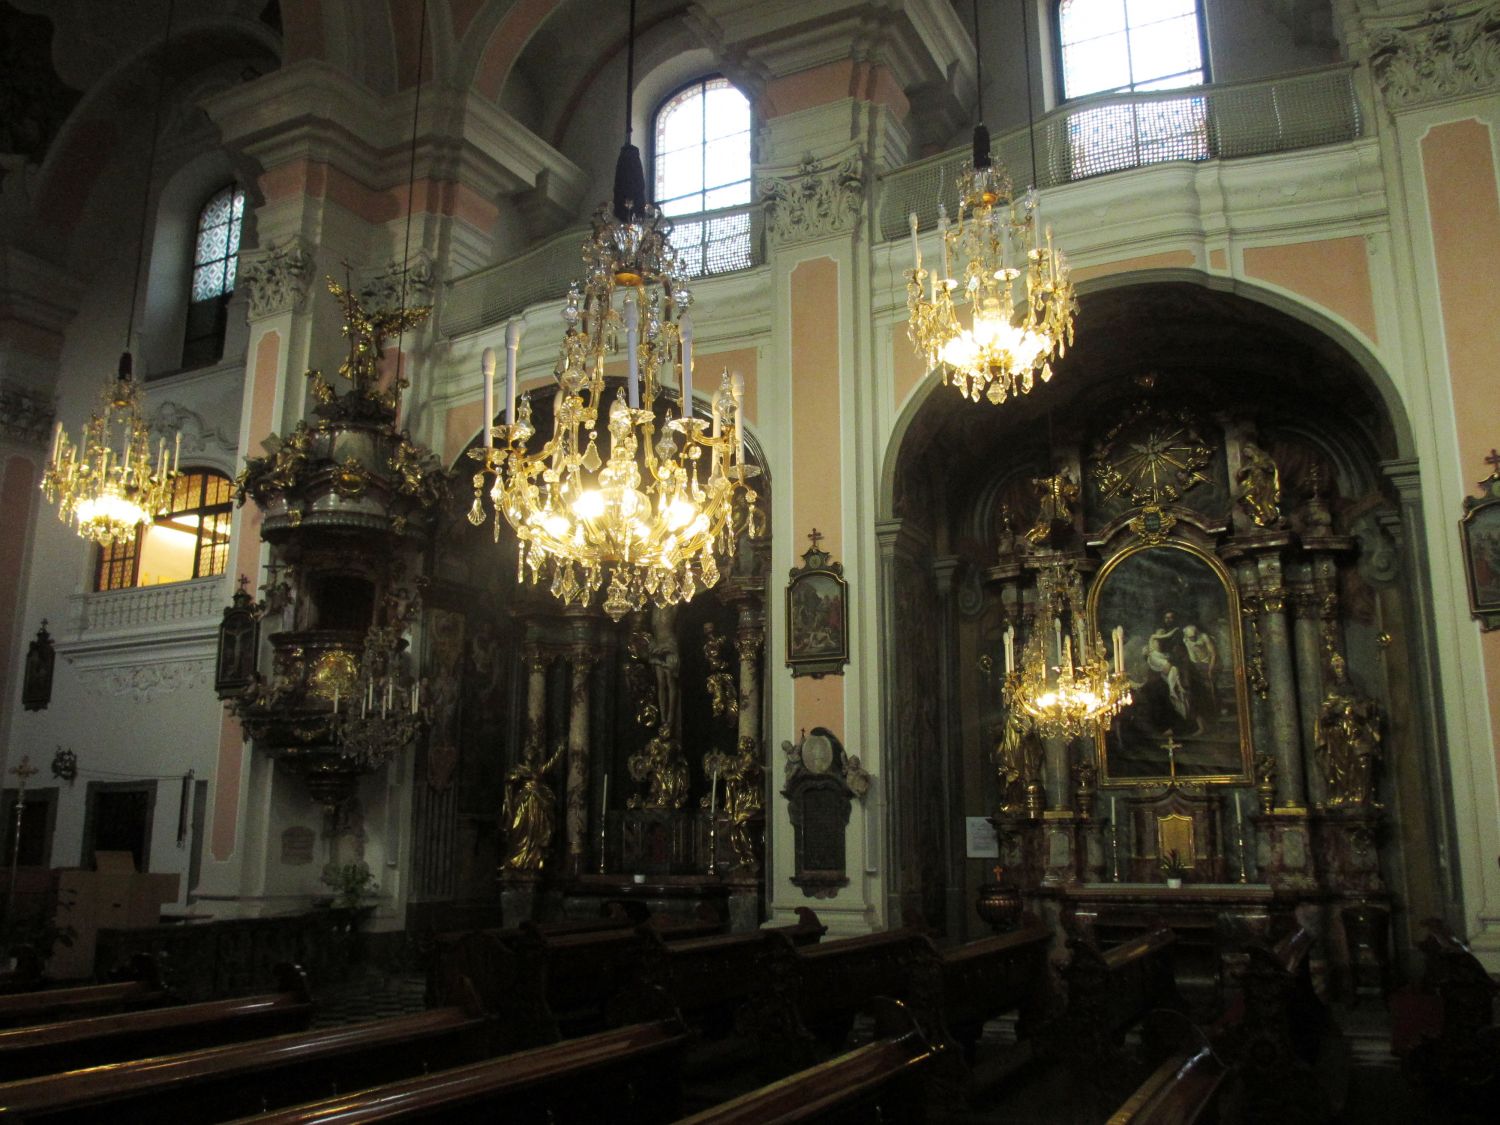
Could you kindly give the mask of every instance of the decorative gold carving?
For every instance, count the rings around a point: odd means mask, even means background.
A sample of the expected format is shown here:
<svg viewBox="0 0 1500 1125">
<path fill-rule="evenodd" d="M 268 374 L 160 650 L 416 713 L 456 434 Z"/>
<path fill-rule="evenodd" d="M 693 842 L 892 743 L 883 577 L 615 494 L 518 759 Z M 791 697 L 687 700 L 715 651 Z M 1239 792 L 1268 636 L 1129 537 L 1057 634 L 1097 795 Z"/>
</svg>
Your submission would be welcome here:
<svg viewBox="0 0 1500 1125">
<path fill-rule="evenodd" d="M 330 650 L 318 655 L 308 679 L 308 695 L 317 697 L 326 701 L 332 701 L 336 692 L 352 700 L 357 689 L 359 677 L 358 661 L 353 653 L 343 650 Z"/>
<path fill-rule="evenodd" d="M 1044 750 L 1034 724 L 1015 710 L 1011 710 L 998 731 L 999 736 L 994 749 L 994 758 L 1000 786 L 1000 814 L 1005 815 L 1019 815 L 1026 812 L 1028 785 L 1040 781 Z"/>
<path fill-rule="evenodd" d="M 1255 762 L 1256 790 L 1262 814 L 1269 814 L 1273 813 L 1275 802 L 1275 781 L 1278 769 L 1275 757 L 1269 753 L 1262 752 L 1256 755 Z"/>
<path fill-rule="evenodd" d="M 540 872 L 544 866 L 556 823 L 556 796 L 545 779 L 562 757 L 565 747 L 561 744 L 544 763 L 539 744 L 533 742 L 526 747 L 523 760 L 509 773 L 502 814 L 506 827 L 506 855 L 502 865 L 507 870 Z"/>
<path fill-rule="evenodd" d="M 1257 594 L 1246 595 L 1241 608 L 1243 622 L 1249 637 L 1249 653 L 1246 665 L 1247 683 L 1261 700 L 1269 699 L 1269 683 L 1266 669 L 1265 652 L 1259 625 L 1260 600 Z"/>
<path fill-rule="evenodd" d="M 1235 477 L 1242 491 L 1236 500 L 1246 512 L 1255 526 L 1263 528 L 1274 528 L 1281 524 L 1279 505 L 1281 497 L 1279 471 L 1273 459 L 1251 441 L 1241 442 L 1242 465 Z"/>
<path fill-rule="evenodd" d="M 1145 545 L 1156 545 L 1166 540 L 1178 521 L 1176 517 L 1166 512 L 1156 504 L 1148 504 L 1143 507 L 1138 515 L 1128 522 L 1128 527 Z"/>
<path fill-rule="evenodd" d="M 1379 707 L 1374 701 L 1358 694 L 1348 680 L 1346 660 L 1339 652 L 1333 652 L 1328 660 L 1332 683 L 1319 711 L 1315 735 L 1315 753 L 1326 783 L 1328 807 L 1379 808 L 1375 795 L 1375 777 L 1382 754 Z"/>
<path fill-rule="evenodd" d="M 332 475 L 332 486 L 335 492 L 345 498 L 354 498 L 363 494 L 367 485 L 366 472 L 358 457 L 351 455 L 335 468 Z"/>
<path fill-rule="evenodd" d="M 1154 505 L 1178 501 L 1184 493 L 1211 479 L 1204 471 L 1213 459 L 1213 447 L 1201 436 L 1199 418 L 1187 409 L 1166 410 L 1147 400 L 1139 400 L 1107 432 L 1092 452 L 1093 474 L 1101 493 L 1108 498 L 1126 498 L 1131 504 Z"/>
<path fill-rule="evenodd" d="M 1072 526 L 1073 516 L 1072 506 L 1077 503 L 1081 495 L 1079 486 L 1065 470 L 1051 476 L 1032 479 L 1041 504 L 1035 524 L 1026 534 L 1026 538 L 1034 545 L 1041 546 L 1051 541 L 1055 534 Z"/>
<path fill-rule="evenodd" d="M 725 811 L 728 821 L 728 841 L 742 871 L 755 872 L 760 869 L 760 862 L 755 850 L 751 824 L 761 814 L 763 806 L 763 772 L 759 758 L 759 746 L 757 740 L 747 735 L 740 738 L 735 753 L 726 756 L 720 774 L 725 790 Z"/>
<path fill-rule="evenodd" d="M 739 712 L 738 692 L 734 675 L 730 672 L 724 651 L 728 638 L 718 634 L 714 622 L 704 622 L 704 653 L 708 666 L 706 685 L 713 715 L 731 723 L 737 719 Z"/>
<path fill-rule="evenodd" d="M 649 782 L 649 790 L 644 798 L 638 795 L 628 798 L 627 807 L 653 810 L 680 809 L 686 804 L 688 796 L 688 768 L 668 728 L 660 727 L 657 735 L 649 740 L 641 751 L 629 757 L 626 764 L 630 775 L 636 782 Z"/>
<path fill-rule="evenodd" d="M 1165 858 L 1176 854 L 1179 868 L 1190 869 L 1195 868 L 1195 823 L 1193 817 L 1178 813 L 1157 816 L 1157 834 L 1158 856 Z"/>
</svg>

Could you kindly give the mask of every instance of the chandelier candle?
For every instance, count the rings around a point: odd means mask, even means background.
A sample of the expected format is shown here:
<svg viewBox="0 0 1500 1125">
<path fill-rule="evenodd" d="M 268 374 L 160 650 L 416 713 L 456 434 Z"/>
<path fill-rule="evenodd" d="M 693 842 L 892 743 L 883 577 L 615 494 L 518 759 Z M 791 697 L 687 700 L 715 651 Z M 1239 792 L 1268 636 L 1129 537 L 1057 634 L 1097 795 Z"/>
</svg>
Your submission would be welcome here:
<svg viewBox="0 0 1500 1125">
<path fill-rule="evenodd" d="M 506 334 L 506 375 L 505 424 L 511 427 L 514 423 L 518 352 L 521 333 L 521 325 L 513 320 L 507 323 Z"/>
<path fill-rule="evenodd" d="M 684 313 L 679 321 L 681 357 L 681 417 L 685 420 L 693 418 L 692 369 L 693 329 L 690 314 Z"/>
<path fill-rule="evenodd" d="M 493 448 L 494 400 L 494 380 L 496 365 L 494 349 L 486 347 L 482 353 L 481 364 L 484 381 L 483 414 L 483 444 L 486 449 Z"/>
</svg>

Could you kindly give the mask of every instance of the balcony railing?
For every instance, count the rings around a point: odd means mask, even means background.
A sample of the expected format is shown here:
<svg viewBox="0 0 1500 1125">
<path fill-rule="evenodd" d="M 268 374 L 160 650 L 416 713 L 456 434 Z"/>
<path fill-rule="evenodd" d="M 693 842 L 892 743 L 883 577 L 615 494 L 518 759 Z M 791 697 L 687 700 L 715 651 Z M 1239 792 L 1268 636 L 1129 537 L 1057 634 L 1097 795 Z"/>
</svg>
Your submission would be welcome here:
<svg viewBox="0 0 1500 1125">
<path fill-rule="evenodd" d="M 443 335 L 454 337 L 506 319 L 532 305 L 562 298 L 574 281 L 581 281 L 583 270 L 580 250 L 588 228 L 577 227 L 555 235 L 518 257 L 456 280 L 445 296 L 440 325 Z M 672 241 L 690 278 L 708 277 L 754 267 L 765 261 L 763 209 L 757 203 L 707 212 L 673 217 Z"/>
<path fill-rule="evenodd" d="M 78 632 L 87 636 L 109 633 L 129 633 L 137 630 L 156 629 L 176 630 L 195 626 L 218 625 L 225 599 L 222 576 L 196 580 L 74 596 Z"/>
<path fill-rule="evenodd" d="M 1035 132 L 1036 181 L 1044 188 L 1086 179 L 1097 175 L 1173 161 L 1264 155 L 1350 141 L 1363 136 L 1365 117 L 1356 89 L 1352 64 L 1253 82 L 1211 85 L 1161 92 L 1098 96 L 1067 103 L 1037 122 Z M 970 152 L 965 147 L 896 170 L 882 178 L 878 227 L 884 240 L 904 237 L 913 210 L 924 228 L 934 226 L 940 199 L 952 216 L 957 206 L 956 180 Z M 1032 181 L 1032 145 L 1024 128 L 996 140 L 994 156 L 1006 166 L 1018 188 Z"/>
</svg>

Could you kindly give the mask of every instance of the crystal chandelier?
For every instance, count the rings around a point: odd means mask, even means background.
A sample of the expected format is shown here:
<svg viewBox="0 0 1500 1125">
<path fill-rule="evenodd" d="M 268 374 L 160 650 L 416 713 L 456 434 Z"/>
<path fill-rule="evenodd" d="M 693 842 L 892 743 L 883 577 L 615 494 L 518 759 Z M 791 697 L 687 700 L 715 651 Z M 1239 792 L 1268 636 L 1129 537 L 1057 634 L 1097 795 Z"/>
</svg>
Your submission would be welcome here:
<svg viewBox="0 0 1500 1125">
<path fill-rule="evenodd" d="M 94 412 L 75 446 L 59 421 L 55 426 L 50 457 L 40 485 L 49 503 L 57 502 L 60 521 L 73 523 L 80 537 L 105 547 L 134 534 L 136 527 L 167 508 L 177 474 L 180 435 L 169 459 L 163 438 L 153 458 L 149 430 L 141 409 L 138 389 L 131 373 L 131 358 L 128 352 L 121 356 L 118 377 L 105 388 L 100 409 Z"/>
<path fill-rule="evenodd" d="M 958 181 L 959 202 L 956 220 L 950 227 L 945 207 L 939 203 L 940 268 L 924 269 L 918 239 L 918 217 L 913 211 L 910 218 L 914 267 L 907 271 L 910 337 L 929 369 L 941 367 L 946 382 L 977 403 L 983 395 L 996 404 L 1032 390 L 1036 378 L 1051 379 L 1053 358 L 1061 358 L 1072 341 L 1076 302 L 1066 259 L 1053 245 L 1052 230 L 1039 222 L 1028 50 L 1027 57 L 1028 131 L 1032 145 L 1032 188 L 1018 198 L 1004 169 L 993 164 L 988 130 L 982 123 L 975 126 L 971 161 L 965 165 Z M 976 1 L 973 17 L 979 87 L 982 91 L 982 66 Z"/>
<path fill-rule="evenodd" d="M 1075 564 L 1053 562 L 1038 572 L 1038 610 L 1017 666 L 1014 627 L 1008 627 L 1004 637 L 1006 671 L 1004 690 L 1005 704 L 1033 721 L 1042 736 L 1070 739 L 1093 734 L 1131 702 L 1130 682 L 1124 671 L 1123 631 L 1117 626 L 1112 636 L 1112 663 L 1106 660 L 1099 635 L 1084 622 L 1081 580 Z"/>
<path fill-rule="evenodd" d="M 115 378 L 105 384 L 100 409 L 92 414 L 76 446 L 68 437 L 60 421 L 55 424 L 50 457 L 41 479 L 41 490 L 49 503 L 57 502 L 59 520 L 72 523 L 80 537 L 104 547 L 133 535 L 137 527 L 166 509 L 176 480 L 180 432 L 169 464 L 163 439 L 153 459 L 149 431 L 141 406 L 129 345 L 133 328 L 145 242 L 146 219 L 166 76 L 165 64 L 159 73 L 142 201 L 125 352 L 121 356 Z M 162 54 L 170 41 L 175 4 L 168 4 Z"/>
<path fill-rule="evenodd" d="M 556 370 L 551 436 L 534 450 L 531 398 L 515 396 L 518 325 L 507 325 L 504 424 L 493 426 L 495 357 L 486 351 L 484 447 L 470 452 L 480 463 L 469 519 L 477 526 L 485 519 L 482 499 L 488 475 L 497 539 L 502 514 L 519 539 L 519 575 L 546 582 L 559 601 L 586 604 L 607 581 L 604 609 L 615 620 L 647 603 L 674 604 L 719 581 L 721 563 L 733 557 L 740 533 L 760 534 L 757 494 L 748 482 L 760 471 L 746 462 L 742 378 L 723 375 L 704 420 L 693 411 L 691 296 L 670 238 L 671 224 L 647 198 L 639 150 L 629 143 L 634 14 L 632 2 L 625 138 L 616 167 L 613 201 L 600 205 L 583 248 L 584 282 L 571 287 L 563 313 L 566 329 Z M 680 417 L 658 416 L 663 378 L 675 362 L 681 371 Z M 606 385 L 604 363 L 619 355 L 627 371 L 624 387 Z"/>
</svg>

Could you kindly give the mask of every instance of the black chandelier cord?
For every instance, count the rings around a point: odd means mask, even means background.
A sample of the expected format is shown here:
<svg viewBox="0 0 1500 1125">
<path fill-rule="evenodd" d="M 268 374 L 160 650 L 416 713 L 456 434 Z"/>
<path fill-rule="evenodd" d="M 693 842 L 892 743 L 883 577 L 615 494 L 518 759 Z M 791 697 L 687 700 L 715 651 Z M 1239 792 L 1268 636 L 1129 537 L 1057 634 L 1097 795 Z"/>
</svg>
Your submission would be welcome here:
<svg viewBox="0 0 1500 1125">
<path fill-rule="evenodd" d="M 625 139 L 617 159 L 612 196 L 612 211 L 618 222 L 631 224 L 643 221 L 648 199 L 643 166 L 639 150 L 632 142 L 632 134 L 636 0 L 630 0 L 625 109 Z"/>
<path fill-rule="evenodd" d="M 1031 186 L 1033 190 L 1039 190 L 1037 171 L 1035 138 L 1034 133 L 1035 127 L 1029 30 L 1027 16 L 1027 8 L 1030 0 L 1019 0 L 1022 20 L 1022 38 L 1025 67 L 1026 90 L 1028 117 L 1028 136 L 1031 170 Z"/>
<path fill-rule="evenodd" d="M 975 123 L 972 144 L 972 165 L 975 170 L 989 169 L 992 165 L 990 133 L 983 122 L 982 98 L 983 94 L 983 73 L 979 18 L 979 0 L 972 0 L 972 18 L 976 60 Z"/>
<path fill-rule="evenodd" d="M 420 25 L 416 59 L 417 65 L 408 174 L 408 196 L 403 249 L 400 306 L 401 316 L 398 320 L 398 336 L 394 393 L 397 397 L 398 405 L 401 392 L 399 384 L 402 376 L 405 317 L 409 276 L 410 237 L 414 205 L 414 191 L 420 108 L 427 23 L 427 0 L 423 0 L 420 13 Z"/>
<path fill-rule="evenodd" d="M 175 12 L 175 0 L 169 0 L 159 69 L 157 94 L 153 111 L 150 140 L 146 170 L 146 181 L 142 196 L 137 239 L 137 252 L 124 350 L 120 362 L 119 374 L 121 379 L 129 379 L 133 372 L 130 352 L 144 251 L 144 247 L 160 125 L 161 109 L 164 101 L 167 75 L 167 48 L 170 42 Z"/>
<path fill-rule="evenodd" d="M 627 45 L 627 84 L 625 104 L 625 139 L 627 145 L 632 142 L 633 126 L 634 49 L 635 43 L 636 0 L 630 0 L 629 9 L 629 29 Z"/>
</svg>

